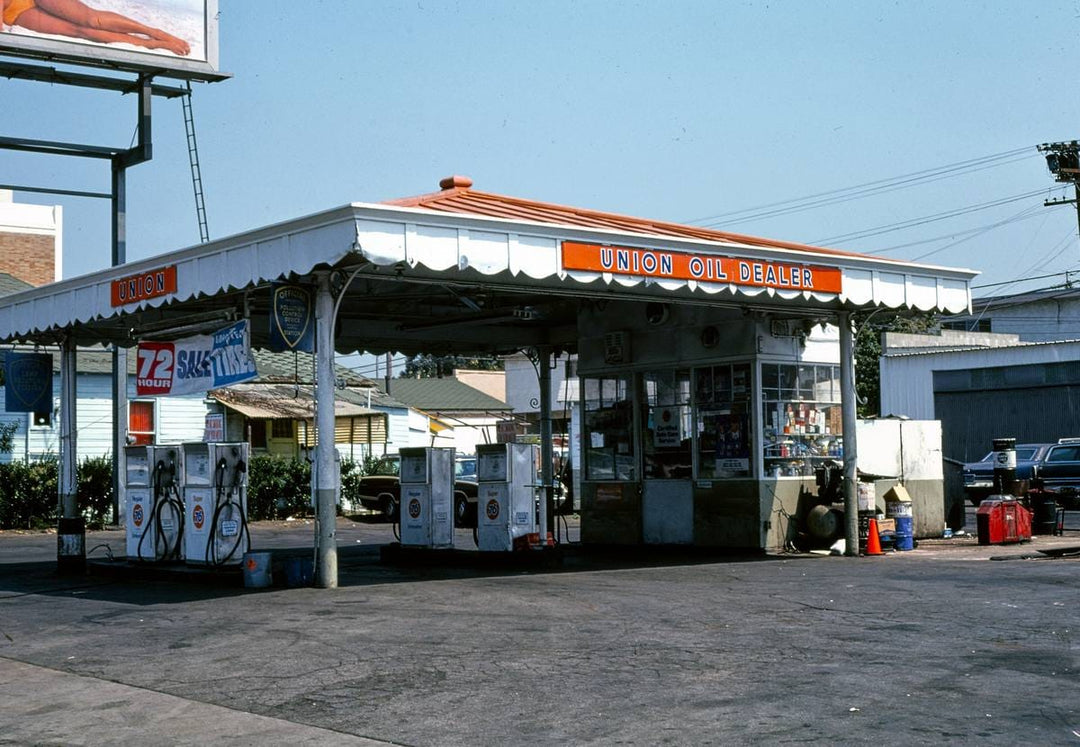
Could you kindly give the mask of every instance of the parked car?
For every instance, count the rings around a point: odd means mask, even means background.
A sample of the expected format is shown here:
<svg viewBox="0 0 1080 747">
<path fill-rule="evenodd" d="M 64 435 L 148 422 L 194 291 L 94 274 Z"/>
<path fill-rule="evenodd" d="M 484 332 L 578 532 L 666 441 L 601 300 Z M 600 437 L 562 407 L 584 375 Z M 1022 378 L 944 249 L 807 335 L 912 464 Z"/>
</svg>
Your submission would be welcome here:
<svg viewBox="0 0 1080 747">
<path fill-rule="evenodd" d="M 993 493 L 994 452 L 990 452 L 979 461 L 965 464 L 963 468 L 964 489 L 966 497 L 976 507 L 987 497 Z M 1019 444 L 1015 446 L 1017 463 L 1016 467 L 1017 479 L 1023 481 L 1030 481 L 1033 476 L 1034 467 L 1042 461 L 1053 444 L 1037 443 L 1033 444 Z"/>
<path fill-rule="evenodd" d="M 1070 510 L 1080 509 L 1080 438 L 1065 438 L 1047 449 L 1040 462 L 1036 465 L 1032 488 L 1054 495 L 1058 504 Z"/>
<path fill-rule="evenodd" d="M 477 458 L 474 456 L 458 456 L 455 460 L 455 480 L 463 480 L 477 482 Z"/>
<path fill-rule="evenodd" d="M 380 460 L 369 473 L 361 477 L 359 483 L 359 502 L 366 509 L 382 513 L 389 521 L 398 521 L 401 495 L 400 476 L 400 462 L 398 457 L 392 456 Z M 476 525 L 476 509 L 478 490 L 478 484 L 475 480 L 475 458 L 473 458 L 473 480 L 455 479 L 454 488 L 454 507 L 455 527 L 467 527 Z M 457 465 L 455 465 L 455 474 L 459 473 Z M 468 470 L 464 470 L 459 474 L 466 474 Z"/>
</svg>

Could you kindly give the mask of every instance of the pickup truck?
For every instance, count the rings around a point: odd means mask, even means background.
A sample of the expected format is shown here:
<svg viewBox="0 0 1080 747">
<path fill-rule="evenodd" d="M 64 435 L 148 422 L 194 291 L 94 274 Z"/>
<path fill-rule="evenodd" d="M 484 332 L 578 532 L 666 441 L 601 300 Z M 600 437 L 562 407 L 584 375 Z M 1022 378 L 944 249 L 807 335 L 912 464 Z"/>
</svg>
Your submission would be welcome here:
<svg viewBox="0 0 1080 747">
<path fill-rule="evenodd" d="M 1032 489 L 1055 495 L 1058 505 L 1071 510 L 1080 509 L 1080 438 L 1065 438 L 1047 449 L 1039 464 L 1035 468 Z"/>
<path fill-rule="evenodd" d="M 370 473 L 361 477 L 358 484 L 359 501 L 365 509 L 382 513 L 387 520 L 395 522 L 399 519 L 401 489 L 399 473 L 400 465 L 398 457 L 388 456 L 379 461 Z M 478 485 L 475 474 L 475 457 L 458 458 L 455 467 L 454 498 L 454 521 L 456 527 L 475 527 L 477 523 L 477 508 Z"/>
<path fill-rule="evenodd" d="M 980 505 L 981 501 L 993 493 L 994 452 L 989 452 L 981 461 L 964 464 L 963 469 L 964 490 L 967 498 L 975 506 Z M 1034 474 L 1035 467 L 1043 461 L 1048 452 L 1055 444 L 1037 443 L 1035 444 L 1019 444 L 1015 446 L 1017 460 L 1016 473 L 1017 480 L 1030 481 Z"/>
</svg>

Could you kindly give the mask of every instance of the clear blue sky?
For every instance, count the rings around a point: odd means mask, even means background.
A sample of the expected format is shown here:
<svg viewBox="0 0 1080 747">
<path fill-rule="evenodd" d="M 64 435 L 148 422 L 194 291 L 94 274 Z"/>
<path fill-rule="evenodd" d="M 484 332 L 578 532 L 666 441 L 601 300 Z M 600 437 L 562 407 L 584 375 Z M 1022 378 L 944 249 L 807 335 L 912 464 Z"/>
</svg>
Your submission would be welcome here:
<svg viewBox="0 0 1080 747">
<path fill-rule="evenodd" d="M 1011 151 L 1019 153 L 990 167 L 839 205 L 722 226 L 734 231 L 809 243 L 1042 190 L 1043 194 L 905 230 L 829 245 L 909 259 L 932 253 L 923 261 L 982 270 L 976 285 L 1078 268 L 1080 252 L 1073 207 L 1041 208 L 1054 185 L 1034 144 L 1080 137 L 1080 105 L 1074 71 L 1080 27 L 1078 2 L 535 2 L 389 2 L 220 0 L 220 60 L 232 80 L 196 87 L 194 105 L 211 237 L 218 237 L 355 201 L 376 201 L 435 190 L 440 176 L 466 173 L 483 190 L 641 216 L 685 222 Z M 154 160 L 129 171 L 128 258 L 135 259 L 195 244 L 198 236 L 179 101 L 154 102 Z M 132 140 L 136 109 L 133 97 L 4 80 L 0 82 L 0 134 L 118 146 Z M 65 205 L 65 276 L 80 274 L 109 265 L 108 202 L 19 194 L 17 200 Z M 108 191 L 108 169 L 102 162 L 0 152 L 0 182 Z M 947 239 L 891 248 L 988 226 L 1025 212 L 1027 216 L 943 250 Z M 1013 291 L 1057 282 L 1051 279 L 1003 290 Z"/>
</svg>

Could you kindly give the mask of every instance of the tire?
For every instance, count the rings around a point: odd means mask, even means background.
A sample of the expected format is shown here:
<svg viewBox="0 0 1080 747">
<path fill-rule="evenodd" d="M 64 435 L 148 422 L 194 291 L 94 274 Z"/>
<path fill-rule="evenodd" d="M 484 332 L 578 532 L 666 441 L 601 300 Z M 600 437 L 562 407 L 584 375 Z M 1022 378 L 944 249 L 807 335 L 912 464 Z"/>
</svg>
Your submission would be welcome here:
<svg viewBox="0 0 1080 747">
<path fill-rule="evenodd" d="M 380 503 L 382 512 L 388 521 L 395 522 L 398 520 L 399 508 L 399 501 L 393 495 L 385 494 L 381 498 Z"/>
<path fill-rule="evenodd" d="M 467 497 L 462 492 L 455 492 L 454 499 L 454 523 L 456 528 L 467 528 L 471 525 L 469 521 L 469 509 Z"/>
</svg>

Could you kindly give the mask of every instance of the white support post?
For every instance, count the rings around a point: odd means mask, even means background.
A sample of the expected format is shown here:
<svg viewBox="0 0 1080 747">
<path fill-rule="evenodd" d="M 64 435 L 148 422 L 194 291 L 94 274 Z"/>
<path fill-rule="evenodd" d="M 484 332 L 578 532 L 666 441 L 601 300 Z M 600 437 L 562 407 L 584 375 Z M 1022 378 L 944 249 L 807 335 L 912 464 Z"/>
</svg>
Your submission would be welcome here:
<svg viewBox="0 0 1080 747">
<path fill-rule="evenodd" d="M 859 556 L 857 481 L 857 445 L 856 441 L 857 401 L 855 382 L 855 368 L 854 347 L 851 312 L 841 312 L 838 320 L 840 336 L 840 375 L 842 420 L 845 529 L 845 556 Z"/>
<path fill-rule="evenodd" d="M 61 387 L 60 422 L 60 451 L 59 498 L 62 518 L 72 518 L 78 516 L 77 497 L 77 469 L 76 446 L 77 437 L 76 414 L 76 378 L 77 374 L 76 357 L 76 346 L 73 338 L 67 337 L 61 347 L 60 383 Z"/>
<path fill-rule="evenodd" d="M 554 484 L 552 429 L 551 412 L 552 408 L 551 379 L 552 349 L 547 346 L 541 346 L 538 353 L 540 400 L 541 482 L 544 486 L 539 515 L 541 546 L 546 546 L 547 533 L 553 530 L 554 515 L 553 510 Z"/>
<path fill-rule="evenodd" d="M 329 274 L 322 274 L 319 279 L 315 306 L 317 326 L 316 355 L 316 429 L 317 435 L 316 458 L 316 530 L 317 584 L 322 588 L 338 588 L 338 564 L 336 540 L 336 510 L 338 481 L 334 458 L 335 438 L 334 324 L 334 301 L 329 284 Z"/>
<path fill-rule="evenodd" d="M 116 345 L 112 352 L 113 367 L 111 381 L 113 396 L 112 462 L 113 472 L 112 478 L 113 494 L 113 523 L 121 528 L 125 526 L 126 497 L 123 473 L 125 466 L 124 456 L 127 443 L 128 427 L 127 363 L 128 349 Z"/>
</svg>

